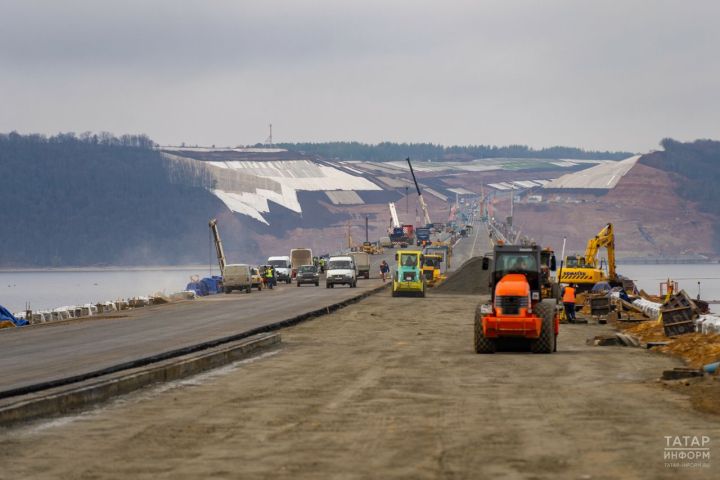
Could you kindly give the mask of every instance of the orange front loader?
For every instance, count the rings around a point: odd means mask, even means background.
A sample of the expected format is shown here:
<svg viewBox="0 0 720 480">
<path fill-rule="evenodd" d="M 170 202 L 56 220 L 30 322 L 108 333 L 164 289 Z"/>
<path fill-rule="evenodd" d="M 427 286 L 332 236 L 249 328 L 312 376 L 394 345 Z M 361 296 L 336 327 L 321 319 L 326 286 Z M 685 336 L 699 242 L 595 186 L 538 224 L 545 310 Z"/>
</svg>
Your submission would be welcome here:
<svg viewBox="0 0 720 480">
<path fill-rule="evenodd" d="M 541 250 L 539 246 L 495 245 L 490 278 L 491 296 L 490 303 L 478 306 L 475 317 L 474 334 L 474 346 L 476 353 L 495 353 L 499 343 L 508 340 L 526 339 L 529 343 L 531 351 L 535 353 L 551 353 L 556 351 L 559 322 L 556 312 L 554 299 L 542 299 Z M 486 257 L 483 261 L 483 270 L 490 270 L 490 259 Z M 552 258 L 551 269 L 555 269 L 555 262 Z"/>
</svg>

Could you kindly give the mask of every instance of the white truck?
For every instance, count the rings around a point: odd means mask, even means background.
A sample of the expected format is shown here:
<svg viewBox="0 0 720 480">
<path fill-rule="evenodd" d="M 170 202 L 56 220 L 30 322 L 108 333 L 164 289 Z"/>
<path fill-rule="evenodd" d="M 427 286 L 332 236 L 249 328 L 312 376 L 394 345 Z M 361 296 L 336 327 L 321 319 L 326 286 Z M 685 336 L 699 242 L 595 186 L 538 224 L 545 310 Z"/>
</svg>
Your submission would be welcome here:
<svg viewBox="0 0 720 480">
<path fill-rule="evenodd" d="M 353 257 L 357 271 L 357 275 L 365 278 L 366 279 L 370 279 L 370 255 L 366 252 L 353 252 L 349 255 Z"/>
<path fill-rule="evenodd" d="M 327 263 L 326 276 L 326 288 L 334 288 L 335 285 L 347 285 L 352 288 L 357 287 L 357 272 L 353 257 L 348 255 L 349 256 L 338 256 L 330 257 Z"/>
<path fill-rule="evenodd" d="M 298 268 L 303 265 L 313 265 L 313 259 L 312 250 L 307 248 L 297 248 L 290 251 L 291 273 L 292 277 L 295 278 Z"/>
<path fill-rule="evenodd" d="M 274 269 L 276 274 L 276 278 L 278 282 L 283 281 L 287 283 L 291 283 L 292 276 L 291 263 L 291 258 L 288 256 L 272 256 L 267 259 L 267 264 L 272 266 Z"/>
<path fill-rule="evenodd" d="M 230 265 L 225 265 L 223 277 L 223 286 L 225 294 L 233 292 L 231 290 L 243 290 L 247 293 L 251 293 L 252 285 L 251 267 L 246 264 L 228 264 Z"/>
</svg>

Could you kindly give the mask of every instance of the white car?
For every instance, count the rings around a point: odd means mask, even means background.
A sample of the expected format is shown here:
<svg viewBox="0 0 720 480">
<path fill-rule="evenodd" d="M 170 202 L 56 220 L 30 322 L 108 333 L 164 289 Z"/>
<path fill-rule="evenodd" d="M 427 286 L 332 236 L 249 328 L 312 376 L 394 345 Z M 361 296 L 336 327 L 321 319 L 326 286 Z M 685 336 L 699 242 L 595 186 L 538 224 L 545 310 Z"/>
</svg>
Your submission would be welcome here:
<svg viewBox="0 0 720 480">
<path fill-rule="evenodd" d="M 357 287 L 357 271 L 354 260 L 351 256 L 336 256 L 329 258 L 326 268 L 326 288 L 334 288 L 335 285 L 347 285 L 352 288 Z"/>
<path fill-rule="evenodd" d="M 276 279 L 278 282 L 283 281 L 289 284 L 292 280 L 291 263 L 289 256 L 272 256 L 267 259 L 267 264 L 272 266 L 274 268 L 275 272 Z"/>
</svg>

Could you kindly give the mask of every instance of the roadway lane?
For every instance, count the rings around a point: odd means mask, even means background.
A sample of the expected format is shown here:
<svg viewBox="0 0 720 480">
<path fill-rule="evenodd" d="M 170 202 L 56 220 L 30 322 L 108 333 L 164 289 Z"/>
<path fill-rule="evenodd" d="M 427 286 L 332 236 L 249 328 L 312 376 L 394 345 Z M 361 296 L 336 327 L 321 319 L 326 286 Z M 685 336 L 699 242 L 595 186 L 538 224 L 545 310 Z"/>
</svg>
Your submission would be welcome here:
<svg viewBox="0 0 720 480">
<path fill-rule="evenodd" d="M 227 295 L 218 295 L 180 303 L 155 306 L 113 314 L 110 318 L 96 319 L 90 318 L 0 331 L 0 364 L 4 368 L 0 382 L 0 392 L 30 385 L 84 374 L 143 358 L 217 339 L 238 334 L 343 301 L 382 284 L 379 278 L 379 262 L 384 259 L 393 267 L 395 250 L 388 250 L 386 254 L 372 256 L 371 280 L 359 279 L 357 288 L 338 287 L 326 290 L 322 279 L 320 287 L 309 286 L 281 285 L 274 289 L 255 290 L 250 294 L 237 292 Z M 471 254 L 473 249 L 473 236 L 460 241 L 456 247 Z"/>
<path fill-rule="evenodd" d="M 149 356 L 244 332 L 348 299 L 381 284 L 380 279 L 359 280 L 357 288 L 338 287 L 327 290 L 322 282 L 320 287 L 308 286 L 282 285 L 272 290 L 266 289 L 248 294 L 237 292 L 227 295 L 218 295 L 181 303 L 155 306 L 119 313 L 128 315 L 124 318 L 88 319 L 0 331 L 0 364 L 4 368 L 0 382 L 0 391 L 86 373 Z"/>
</svg>

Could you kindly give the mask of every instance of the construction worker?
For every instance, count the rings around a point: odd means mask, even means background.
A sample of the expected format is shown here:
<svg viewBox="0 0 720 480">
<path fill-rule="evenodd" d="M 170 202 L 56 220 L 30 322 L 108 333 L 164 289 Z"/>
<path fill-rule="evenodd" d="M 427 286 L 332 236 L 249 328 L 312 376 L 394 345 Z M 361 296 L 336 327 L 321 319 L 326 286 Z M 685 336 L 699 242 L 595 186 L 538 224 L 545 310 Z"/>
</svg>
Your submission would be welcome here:
<svg viewBox="0 0 720 480">
<path fill-rule="evenodd" d="M 380 270 L 381 276 L 383 283 L 386 281 L 386 276 L 389 272 L 389 266 L 385 260 L 383 260 L 380 265 Z"/>
<path fill-rule="evenodd" d="M 570 323 L 575 323 L 576 319 L 575 314 L 575 304 L 576 296 L 575 298 L 576 284 L 570 284 L 564 288 L 563 293 L 562 299 L 565 310 L 566 319 Z"/>
<path fill-rule="evenodd" d="M 268 266 L 265 271 L 266 280 L 269 288 L 272 289 L 275 285 L 275 272 L 273 267 L 272 266 Z"/>
</svg>

